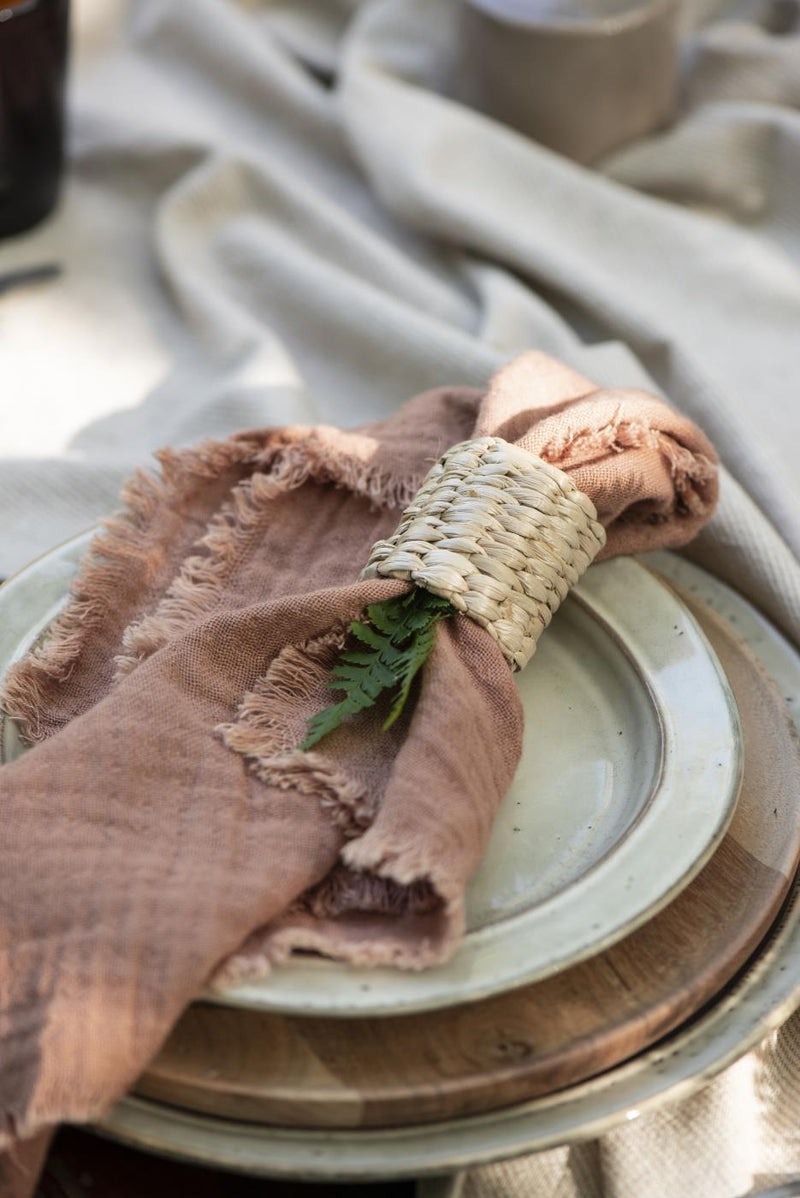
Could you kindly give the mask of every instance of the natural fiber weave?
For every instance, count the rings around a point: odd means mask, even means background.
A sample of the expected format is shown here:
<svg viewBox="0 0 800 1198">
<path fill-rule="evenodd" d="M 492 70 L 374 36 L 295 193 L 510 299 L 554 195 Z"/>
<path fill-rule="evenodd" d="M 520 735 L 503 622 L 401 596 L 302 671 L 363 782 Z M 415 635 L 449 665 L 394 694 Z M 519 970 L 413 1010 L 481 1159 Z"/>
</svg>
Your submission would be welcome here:
<svg viewBox="0 0 800 1198">
<path fill-rule="evenodd" d="M 361 578 L 389 576 L 408 580 L 449 600 L 457 610 L 477 621 L 495 640 L 513 669 L 522 669 L 534 653 L 537 640 L 568 593 L 605 543 L 605 532 L 592 501 L 574 485 L 568 475 L 529 452 L 496 437 L 488 436 L 460 443 L 447 451 L 431 469 L 392 537 L 375 543 Z"/>
</svg>

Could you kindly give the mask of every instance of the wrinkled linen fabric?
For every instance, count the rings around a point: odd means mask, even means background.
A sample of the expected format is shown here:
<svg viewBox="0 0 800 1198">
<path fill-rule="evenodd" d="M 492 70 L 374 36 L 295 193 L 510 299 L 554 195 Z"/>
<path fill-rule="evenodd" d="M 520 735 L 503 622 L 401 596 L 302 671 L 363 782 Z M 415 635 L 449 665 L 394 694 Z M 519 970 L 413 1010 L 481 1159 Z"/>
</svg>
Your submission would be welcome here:
<svg viewBox="0 0 800 1198">
<path fill-rule="evenodd" d="M 456 0 L 195 0 L 190 7 L 159 0 L 79 2 L 72 99 L 71 176 L 59 215 L 40 230 L 0 247 L 0 271 L 54 257 L 65 266 L 61 282 L 0 298 L 0 512 L 0 572 L 7 573 L 110 510 L 121 483 L 153 448 L 252 427 L 310 420 L 349 426 L 387 415 L 409 396 L 448 379 L 482 387 L 500 363 L 531 346 L 550 352 L 602 384 L 660 391 L 711 434 L 727 468 L 719 511 L 690 550 L 697 560 L 737 587 L 800 643 L 800 488 L 796 468 L 800 358 L 800 240 L 795 193 L 800 55 L 795 5 L 697 0 L 682 7 L 679 104 L 671 127 L 618 150 L 588 170 L 452 100 L 460 62 Z M 599 1193 L 628 1198 L 671 1196 L 681 1167 L 706 1157 L 702 1194 L 727 1198 L 800 1172 L 800 1141 L 792 1118 L 800 1092 L 800 1022 L 794 1020 L 695 1099 L 628 1124 L 593 1146 L 562 1150 L 479 1173 L 480 1193 L 590 1194 L 569 1181 L 579 1159 Z M 638 1170 L 603 1170 L 605 1149 Z"/>
<path fill-rule="evenodd" d="M 399 579 L 355 580 L 373 542 L 388 534 L 439 452 L 477 433 L 503 436 L 566 472 L 593 502 L 608 535 L 600 556 L 684 545 L 713 513 L 719 491 L 714 449 L 698 428 L 662 401 L 635 390 L 597 390 L 589 380 L 540 353 L 530 353 L 501 370 L 487 392 L 443 388 L 417 397 L 388 419 L 349 433 L 324 425 L 255 430 L 161 456 L 161 476 L 138 474 L 124 490 L 125 508 L 95 537 L 72 588 L 72 598 L 39 645 L 8 672 L 1 700 L 34 749 L 0 769 L 0 795 L 6 831 L 0 853 L 0 1044 L 0 1101 L 5 1119 L 23 1138 L 59 1121 L 97 1118 L 131 1085 L 214 970 L 221 983 L 262 974 L 295 949 L 312 949 L 360 964 L 422 968 L 448 959 L 464 932 L 464 890 L 488 843 L 493 817 L 513 777 L 522 750 L 522 710 L 509 668 L 496 641 L 465 615 L 440 624 L 413 706 L 385 733 L 386 700 L 344 725 L 309 752 L 298 750 L 310 718 L 328 704 L 330 671 L 349 624 L 368 604 L 409 590 Z"/>
</svg>

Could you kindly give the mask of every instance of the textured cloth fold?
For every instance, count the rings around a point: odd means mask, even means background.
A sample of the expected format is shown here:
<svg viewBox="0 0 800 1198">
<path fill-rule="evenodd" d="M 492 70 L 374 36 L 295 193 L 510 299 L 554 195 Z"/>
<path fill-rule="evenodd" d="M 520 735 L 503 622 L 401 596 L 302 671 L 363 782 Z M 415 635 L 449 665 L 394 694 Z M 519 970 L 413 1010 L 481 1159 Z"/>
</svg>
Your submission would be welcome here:
<svg viewBox="0 0 800 1198">
<path fill-rule="evenodd" d="M 448 957 L 463 931 L 465 887 L 487 844 L 494 814 L 513 776 L 521 748 L 522 711 L 509 667 L 485 630 L 461 615 L 442 623 L 412 706 L 388 732 L 381 731 L 382 705 L 351 720 L 310 753 L 299 750 L 308 718 L 325 705 L 331 660 L 363 606 L 408 588 L 396 579 L 354 582 L 374 540 L 389 533 L 432 458 L 477 430 L 503 433 L 570 474 L 595 502 L 608 534 L 605 554 L 684 543 L 712 513 L 718 495 L 715 451 L 699 429 L 660 400 L 635 391 L 605 391 L 541 354 L 529 354 L 502 370 L 487 394 L 454 387 L 420 395 L 387 421 L 350 433 L 323 426 L 253 431 L 195 450 L 161 454 L 161 478 L 138 477 L 125 490 L 127 506 L 94 541 L 73 588 L 72 599 L 43 640 L 8 677 L 3 702 L 36 747 L 0 772 L 6 834 L 0 855 L 0 892 L 6 917 L 0 930 L 0 1033 L 4 1047 L 0 1096 L 7 1124 L 26 1136 L 57 1120 L 96 1116 L 132 1083 L 179 1014 L 215 970 L 219 982 L 264 972 L 295 948 L 313 949 L 354 961 L 420 968 Z"/>
<path fill-rule="evenodd" d="M 452 377 L 481 388 L 504 359 L 533 345 L 556 355 L 600 382 L 659 390 L 711 433 L 725 466 L 720 507 L 687 552 L 740 591 L 800 644 L 800 483 L 797 469 L 800 290 L 796 164 L 800 147 L 798 6 L 785 0 L 681 0 L 678 108 L 668 131 L 636 141 L 587 170 L 564 158 L 564 134 L 548 148 L 455 101 L 475 54 L 457 28 L 465 0 L 198 0 L 187 6 L 160 0 L 75 0 L 69 169 L 63 203 L 50 223 L 0 247 L 3 270 L 56 259 L 64 268 L 60 281 L 2 299 L 1 505 L 0 574 L 6 575 L 108 512 L 125 477 L 159 444 L 184 445 L 251 426 L 323 421 L 348 427 L 391 413 L 406 397 Z M 631 1122 L 601 1140 L 481 1171 L 470 1194 L 668 1198 L 692 1188 L 706 1198 L 731 1198 L 800 1175 L 800 1016 L 695 1098 Z M 570 79 L 575 44 L 543 26 L 514 43 L 527 64 L 546 61 L 546 73 L 530 73 L 519 99 L 529 118 L 618 142 L 626 129 L 588 106 L 583 86 L 547 91 L 547 78 Z M 516 85 L 503 70 L 506 39 L 479 44 L 485 81 L 506 93 Z M 616 81 L 629 78 L 628 42 L 610 35 L 605 42 Z M 580 5 L 595 17 L 609 12 L 607 0 Z M 533 111 L 543 93 L 548 112 Z"/>
</svg>

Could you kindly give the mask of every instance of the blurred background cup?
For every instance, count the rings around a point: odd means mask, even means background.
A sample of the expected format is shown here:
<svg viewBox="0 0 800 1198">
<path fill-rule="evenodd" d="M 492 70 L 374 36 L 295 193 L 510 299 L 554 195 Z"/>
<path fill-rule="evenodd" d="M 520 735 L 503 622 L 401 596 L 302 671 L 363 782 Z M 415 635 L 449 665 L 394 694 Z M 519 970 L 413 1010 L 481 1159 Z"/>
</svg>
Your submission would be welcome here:
<svg viewBox="0 0 800 1198">
<path fill-rule="evenodd" d="M 63 165 L 64 99 L 68 33 L 69 0 L 0 0 L 0 236 L 7 236 L 30 228 L 49 213 L 57 200 Z"/>
<path fill-rule="evenodd" d="M 537 141 L 582 163 L 590 163 L 625 143 L 666 125 L 673 114 L 676 93 L 678 0 L 493 0 L 463 0 L 458 98 Z"/>
</svg>

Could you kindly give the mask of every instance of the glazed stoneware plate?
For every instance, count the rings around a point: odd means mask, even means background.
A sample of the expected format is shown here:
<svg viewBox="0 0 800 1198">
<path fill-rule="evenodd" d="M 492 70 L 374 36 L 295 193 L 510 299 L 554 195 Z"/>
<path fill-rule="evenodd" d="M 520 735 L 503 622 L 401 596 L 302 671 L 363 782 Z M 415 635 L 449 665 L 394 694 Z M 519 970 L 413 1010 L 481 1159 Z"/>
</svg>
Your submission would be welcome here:
<svg viewBox="0 0 800 1198">
<path fill-rule="evenodd" d="M 800 684 L 797 656 L 788 656 L 796 676 L 778 686 L 725 620 L 685 588 L 679 594 L 701 624 L 722 664 L 739 705 L 744 745 L 743 782 L 733 819 L 720 845 L 698 876 L 664 909 L 605 951 L 534 983 L 455 1008 L 367 1019 L 294 1016 L 193 1002 L 134 1088 L 139 1096 L 206 1114 L 285 1127 L 316 1128 L 388 1127 L 441 1122 L 521 1103 L 584 1081 L 649 1048 L 713 1001 L 753 954 L 768 933 L 791 886 L 800 858 L 800 747 L 787 701 Z"/>
<path fill-rule="evenodd" d="M 529 667 L 516 677 L 526 712 L 524 753 L 515 780 L 501 807 L 488 851 L 468 890 L 468 934 L 450 963 L 421 973 L 360 969 L 304 956 L 276 969 L 267 979 L 208 996 L 213 1001 L 253 1008 L 337 1016 L 399 1013 L 475 1001 L 552 974 L 611 945 L 661 909 L 696 876 L 722 838 L 733 813 L 741 778 L 740 728 L 734 701 L 721 669 L 702 632 L 682 604 L 635 560 L 621 559 L 592 568 L 554 620 Z M 0 672 L 28 649 L 56 614 L 90 537 L 87 533 L 38 560 L 0 589 Z M 15 731 L 7 720 L 3 738 L 7 759 L 21 750 Z"/>
<path fill-rule="evenodd" d="M 139 1098 L 127 1098 L 106 1118 L 101 1131 L 149 1151 L 258 1175 L 348 1181 L 451 1173 L 462 1168 L 592 1138 L 665 1104 L 689 1097 L 781 1025 L 800 1004 L 800 878 L 795 877 L 779 917 L 747 968 L 692 1021 L 634 1059 L 589 1080 L 554 1093 L 487 1114 L 418 1126 L 365 1130 L 298 1130 L 201 1115 Z M 669 555 L 656 555 L 658 569 L 715 610 L 733 626 L 775 680 L 800 731 L 800 656 L 764 618 L 739 596 L 691 564 Z M 796 813 L 783 812 L 780 819 L 794 818 L 794 831 L 787 830 L 787 840 L 796 839 Z M 773 815 L 771 798 L 767 798 L 766 817 Z"/>
</svg>

